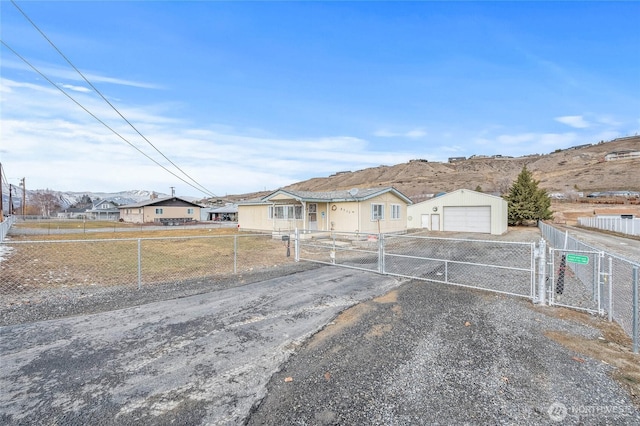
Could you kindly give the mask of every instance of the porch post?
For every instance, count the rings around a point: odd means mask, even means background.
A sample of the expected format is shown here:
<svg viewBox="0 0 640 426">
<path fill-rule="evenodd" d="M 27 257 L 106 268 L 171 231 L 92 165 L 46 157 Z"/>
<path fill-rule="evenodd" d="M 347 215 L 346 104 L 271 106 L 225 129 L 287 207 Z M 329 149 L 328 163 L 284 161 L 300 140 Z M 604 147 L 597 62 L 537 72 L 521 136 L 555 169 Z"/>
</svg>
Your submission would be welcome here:
<svg viewBox="0 0 640 426">
<path fill-rule="evenodd" d="M 300 201 L 302 205 L 303 227 L 303 234 L 305 229 L 308 229 L 307 223 L 308 223 L 307 213 L 307 209 L 306 202 L 302 200 L 300 200 Z"/>
</svg>

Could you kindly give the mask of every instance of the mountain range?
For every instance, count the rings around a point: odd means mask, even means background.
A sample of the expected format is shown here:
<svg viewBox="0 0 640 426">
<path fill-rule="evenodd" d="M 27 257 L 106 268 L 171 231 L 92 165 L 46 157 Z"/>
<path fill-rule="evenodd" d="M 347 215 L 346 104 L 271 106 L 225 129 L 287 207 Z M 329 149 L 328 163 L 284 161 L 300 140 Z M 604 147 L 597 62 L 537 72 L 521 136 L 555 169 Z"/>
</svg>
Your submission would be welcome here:
<svg viewBox="0 0 640 426">
<path fill-rule="evenodd" d="M 114 193 L 94 192 L 85 191 L 81 192 L 65 192 L 45 190 L 26 190 L 27 203 L 38 195 L 49 192 L 56 197 L 56 200 L 63 210 L 81 203 L 83 198 L 87 196 L 93 201 L 104 200 L 109 200 L 119 205 L 131 204 L 150 199 L 153 193 L 160 198 L 169 196 L 168 195 L 146 190 L 131 190 Z M 22 201 L 20 193 L 17 197 L 14 193 L 13 202 L 15 209 L 20 208 Z M 9 203 L 9 196 L 3 190 L 3 206 L 7 211 Z"/>
<path fill-rule="evenodd" d="M 640 191 L 640 136 L 631 136 L 610 141 L 581 145 L 565 149 L 559 149 L 549 154 L 518 157 L 490 156 L 477 155 L 470 158 L 454 160 L 446 163 L 416 159 L 409 162 L 395 165 L 386 165 L 355 171 L 343 171 L 327 177 L 314 178 L 287 186 L 282 189 L 306 191 L 328 191 L 355 188 L 394 187 L 416 202 L 423 201 L 436 194 L 463 188 L 497 194 L 505 194 L 525 165 L 539 183 L 539 187 L 551 194 L 561 194 L 569 197 L 607 191 Z M 611 153 L 637 152 L 636 158 L 620 156 L 610 161 Z M 242 195 L 236 198 L 253 198 L 268 194 L 268 191 Z M 532 145 L 532 152 L 537 148 Z"/>
</svg>

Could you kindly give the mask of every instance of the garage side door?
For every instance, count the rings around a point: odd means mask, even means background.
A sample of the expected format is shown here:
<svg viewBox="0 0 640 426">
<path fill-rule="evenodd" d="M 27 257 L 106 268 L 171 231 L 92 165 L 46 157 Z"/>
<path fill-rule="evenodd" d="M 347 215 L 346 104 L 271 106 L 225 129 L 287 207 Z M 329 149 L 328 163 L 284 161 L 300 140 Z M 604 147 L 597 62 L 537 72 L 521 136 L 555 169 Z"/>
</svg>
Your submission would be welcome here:
<svg viewBox="0 0 640 426">
<path fill-rule="evenodd" d="M 444 206 L 444 231 L 466 232 L 491 233 L 491 210 L 490 206 L 449 207 Z"/>
</svg>

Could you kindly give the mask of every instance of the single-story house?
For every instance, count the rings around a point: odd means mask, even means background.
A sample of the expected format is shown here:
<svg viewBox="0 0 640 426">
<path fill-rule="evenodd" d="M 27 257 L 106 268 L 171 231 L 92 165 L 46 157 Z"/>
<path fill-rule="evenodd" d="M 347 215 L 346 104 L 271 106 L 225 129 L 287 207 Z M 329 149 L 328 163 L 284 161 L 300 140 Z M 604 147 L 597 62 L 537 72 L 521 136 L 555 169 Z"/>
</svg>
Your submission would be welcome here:
<svg viewBox="0 0 640 426">
<path fill-rule="evenodd" d="M 57 218 L 62 219 L 81 219 L 86 218 L 86 208 L 67 208 L 62 210 L 57 213 Z"/>
<path fill-rule="evenodd" d="M 640 150 L 632 150 L 623 150 L 610 152 L 605 155 L 605 161 L 609 161 L 625 159 L 629 159 L 640 158 Z"/>
<path fill-rule="evenodd" d="M 446 231 L 467 232 L 488 233 L 494 235 L 502 235 L 508 231 L 508 202 L 501 197 L 465 189 L 460 189 L 420 203 L 414 204 L 408 207 L 408 214 L 407 227 L 411 229 L 422 228 L 434 231 Z"/>
<path fill-rule="evenodd" d="M 226 204 L 228 205 L 217 207 L 209 207 L 201 209 L 201 221 L 230 221 L 234 222 L 237 221 L 238 212 L 238 208 L 237 204 Z"/>
<path fill-rule="evenodd" d="M 145 201 L 139 203 L 120 206 L 118 208 L 120 212 L 120 219 L 125 222 L 138 223 L 157 223 L 171 225 L 193 221 L 198 221 L 200 218 L 200 212 L 201 206 L 187 200 L 175 196 L 164 198 L 158 198 Z"/>
<path fill-rule="evenodd" d="M 86 210 L 87 217 L 93 220 L 118 220 L 120 216 L 120 212 L 117 204 L 112 201 L 108 200 L 100 200 L 93 203 L 92 208 Z"/>
<path fill-rule="evenodd" d="M 246 201 L 238 203 L 238 225 L 240 229 L 280 232 L 291 232 L 296 229 L 302 230 L 371 233 L 406 232 L 407 206 L 412 203 L 409 198 L 394 188 L 387 187 L 372 189 L 357 189 L 323 192 L 296 191 L 280 189 L 260 199 Z"/>
</svg>

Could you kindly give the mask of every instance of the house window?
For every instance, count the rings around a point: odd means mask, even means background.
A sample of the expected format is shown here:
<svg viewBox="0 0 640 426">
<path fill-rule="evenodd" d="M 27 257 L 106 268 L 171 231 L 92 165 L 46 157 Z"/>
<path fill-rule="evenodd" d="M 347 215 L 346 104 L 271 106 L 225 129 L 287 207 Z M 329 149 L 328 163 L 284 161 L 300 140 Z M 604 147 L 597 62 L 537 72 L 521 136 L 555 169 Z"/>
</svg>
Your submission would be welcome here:
<svg viewBox="0 0 640 426">
<path fill-rule="evenodd" d="M 163 213 L 163 209 L 161 208 L 156 208 L 155 210 L 155 214 L 158 215 L 162 215 Z"/>
<path fill-rule="evenodd" d="M 280 205 L 276 206 L 269 206 L 268 215 L 269 219 L 281 219 L 285 220 L 292 219 L 302 219 L 302 206 L 298 205 Z"/>
<path fill-rule="evenodd" d="M 392 204 L 391 207 L 391 219 L 400 219 L 401 217 L 401 206 L 398 204 Z"/>
<path fill-rule="evenodd" d="M 371 204 L 371 220 L 375 221 L 378 220 L 383 220 L 384 218 L 384 204 Z"/>
<path fill-rule="evenodd" d="M 191 215 L 194 214 L 194 209 L 192 208 L 188 208 L 187 210 L 187 214 Z"/>
</svg>

